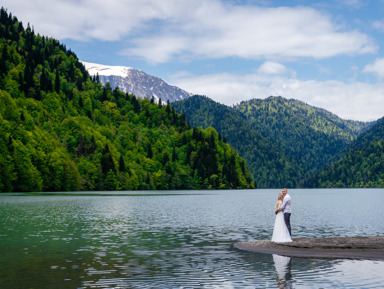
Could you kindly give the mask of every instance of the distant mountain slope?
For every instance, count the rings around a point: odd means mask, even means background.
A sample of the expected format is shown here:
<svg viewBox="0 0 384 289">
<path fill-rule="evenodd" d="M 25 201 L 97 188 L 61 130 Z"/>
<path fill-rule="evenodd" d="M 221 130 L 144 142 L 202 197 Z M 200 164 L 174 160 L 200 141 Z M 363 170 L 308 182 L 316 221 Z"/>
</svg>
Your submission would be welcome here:
<svg viewBox="0 0 384 289">
<path fill-rule="evenodd" d="M 362 131 L 371 124 L 367 123 L 354 121 L 346 121 L 331 113 L 323 109 L 317 108 L 300 101 L 292 99 L 286 99 L 282 97 L 271 97 L 264 99 L 254 99 L 244 102 L 234 108 L 243 114 L 250 123 L 253 128 L 272 141 L 278 144 L 280 149 L 302 166 L 307 176 L 312 174 L 328 165 L 343 153 L 346 146 L 352 143 Z"/>
<path fill-rule="evenodd" d="M 277 144 L 273 142 L 267 137 L 263 136 L 255 129 L 251 126 L 249 122 L 240 111 L 214 101 L 204 96 L 196 95 L 182 101 L 172 103 L 172 106 L 180 113 L 185 113 L 187 120 L 194 126 L 199 126 L 205 128 L 212 126 L 225 137 L 229 144 L 231 144 L 246 161 L 251 170 L 259 188 L 268 188 L 285 186 L 294 187 L 297 185 L 297 181 L 302 176 L 303 172 L 300 166 L 281 152 Z"/>
<path fill-rule="evenodd" d="M 323 171 L 319 173 L 314 177 L 306 181 L 305 186 L 310 187 L 384 187 L 384 118 L 381 118 L 368 130 L 360 135 L 352 145 L 350 151 L 340 160 L 333 164 Z"/>
<path fill-rule="evenodd" d="M 239 104 L 235 108 L 245 115 L 247 119 L 252 121 L 254 125 L 259 125 L 261 129 L 266 128 L 267 132 L 269 129 L 264 124 L 268 123 L 268 118 L 276 118 L 284 121 L 285 125 L 292 126 L 292 120 L 300 122 L 305 120 L 307 129 L 310 129 L 348 141 L 352 141 L 363 131 L 371 125 L 371 123 L 356 121 L 342 119 L 336 115 L 324 109 L 312 106 L 298 100 L 292 99 L 287 99 L 280 96 L 276 97 L 272 96 L 265 99 L 253 99 L 248 101 L 244 101 Z M 289 116 L 289 120 L 284 119 L 284 116 Z M 279 130 L 278 126 L 275 127 Z"/>
<path fill-rule="evenodd" d="M 363 147 L 368 145 L 373 142 L 377 142 L 383 139 L 384 137 L 384 118 L 380 118 L 382 119 L 377 120 L 370 128 L 361 133 L 354 143 L 352 144 L 351 149 L 355 149 Z"/>
<path fill-rule="evenodd" d="M 157 102 L 160 98 L 165 104 L 168 100 L 172 102 L 184 99 L 190 97 L 191 94 L 175 86 L 172 86 L 168 84 L 163 80 L 157 77 L 152 76 L 144 72 L 130 67 L 118 66 L 110 66 L 86 62 L 82 62 L 91 76 L 95 76 L 98 74 L 100 82 L 104 85 L 109 82 L 112 88 L 118 87 L 122 91 L 133 94 L 139 97 L 151 99 L 153 96 Z"/>
<path fill-rule="evenodd" d="M 228 142 L 244 157 L 252 170 L 259 187 L 299 187 L 304 180 L 325 167 L 341 155 L 346 146 L 352 142 L 369 124 L 361 122 L 346 121 L 322 109 L 313 107 L 300 101 L 285 99 L 281 97 L 271 97 L 263 100 L 257 99 L 244 102 L 232 108 L 214 102 L 206 97 L 194 96 L 188 99 L 171 104 L 181 113 L 185 113 L 188 121 L 193 125 L 204 127 L 212 126 L 227 138 Z"/>
</svg>

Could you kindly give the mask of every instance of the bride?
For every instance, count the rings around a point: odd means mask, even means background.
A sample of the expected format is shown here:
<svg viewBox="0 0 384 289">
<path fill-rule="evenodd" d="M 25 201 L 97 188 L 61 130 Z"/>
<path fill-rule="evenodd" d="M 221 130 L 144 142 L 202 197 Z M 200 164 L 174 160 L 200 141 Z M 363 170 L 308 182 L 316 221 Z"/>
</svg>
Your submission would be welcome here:
<svg viewBox="0 0 384 289">
<path fill-rule="evenodd" d="M 284 216 L 283 212 L 281 211 L 277 213 L 275 221 L 273 234 L 272 237 L 272 241 L 277 243 L 292 242 L 290 235 L 285 223 Z M 279 193 L 278 197 L 278 201 L 276 205 L 277 210 L 278 208 L 279 210 L 283 202 L 283 195 Z"/>
</svg>

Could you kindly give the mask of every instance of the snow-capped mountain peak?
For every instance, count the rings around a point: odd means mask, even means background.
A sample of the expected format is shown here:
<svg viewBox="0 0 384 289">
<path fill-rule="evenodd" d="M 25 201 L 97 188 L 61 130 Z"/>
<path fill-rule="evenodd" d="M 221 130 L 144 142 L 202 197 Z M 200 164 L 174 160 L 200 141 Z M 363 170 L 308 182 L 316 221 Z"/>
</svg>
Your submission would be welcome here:
<svg viewBox="0 0 384 289">
<path fill-rule="evenodd" d="M 100 82 L 105 85 L 108 81 L 112 88 L 118 87 L 122 91 L 133 94 L 138 97 L 151 99 L 153 97 L 157 100 L 161 99 L 165 104 L 168 100 L 171 102 L 181 100 L 190 97 L 192 94 L 185 91 L 175 86 L 170 85 L 160 78 L 149 75 L 142 71 L 130 67 L 118 66 L 110 66 L 86 62 L 81 61 L 91 76 L 97 75 L 98 73 Z"/>
<path fill-rule="evenodd" d="M 116 76 L 127 77 L 129 73 L 129 69 L 130 70 L 134 69 L 130 67 L 120 66 L 109 66 L 100 64 L 92 63 L 81 61 L 91 76 L 98 74 L 104 76 L 109 76 L 113 75 Z"/>
</svg>

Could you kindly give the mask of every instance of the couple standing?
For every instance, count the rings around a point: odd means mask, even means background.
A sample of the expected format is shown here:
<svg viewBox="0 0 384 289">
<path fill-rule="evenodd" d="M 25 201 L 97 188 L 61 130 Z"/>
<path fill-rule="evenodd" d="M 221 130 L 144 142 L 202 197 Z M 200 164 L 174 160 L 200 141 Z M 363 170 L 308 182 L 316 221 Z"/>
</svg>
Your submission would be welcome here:
<svg viewBox="0 0 384 289">
<path fill-rule="evenodd" d="M 290 223 L 291 209 L 291 199 L 287 192 L 287 188 L 282 188 L 282 194 L 278 194 L 278 201 L 276 205 L 276 210 L 275 212 L 276 216 L 273 234 L 272 239 L 273 242 L 281 243 L 286 242 L 292 242 L 291 235 L 291 227 Z"/>
</svg>

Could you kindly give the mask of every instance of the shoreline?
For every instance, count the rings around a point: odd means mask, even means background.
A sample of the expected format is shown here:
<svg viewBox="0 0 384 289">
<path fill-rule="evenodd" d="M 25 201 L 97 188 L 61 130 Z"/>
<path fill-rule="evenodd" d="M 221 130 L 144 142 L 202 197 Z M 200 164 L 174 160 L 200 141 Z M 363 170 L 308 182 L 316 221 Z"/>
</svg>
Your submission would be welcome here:
<svg viewBox="0 0 384 289">
<path fill-rule="evenodd" d="M 249 242 L 234 243 L 234 247 L 238 249 L 253 252 L 270 254 L 274 254 L 291 257 L 313 258 L 328 259 L 357 259 L 380 260 L 384 260 L 384 236 L 379 236 L 375 237 L 346 237 L 324 238 L 293 238 L 293 242 L 285 243 L 275 243 L 269 240 L 257 240 Z"/>
</svg>

